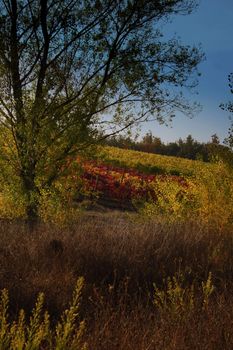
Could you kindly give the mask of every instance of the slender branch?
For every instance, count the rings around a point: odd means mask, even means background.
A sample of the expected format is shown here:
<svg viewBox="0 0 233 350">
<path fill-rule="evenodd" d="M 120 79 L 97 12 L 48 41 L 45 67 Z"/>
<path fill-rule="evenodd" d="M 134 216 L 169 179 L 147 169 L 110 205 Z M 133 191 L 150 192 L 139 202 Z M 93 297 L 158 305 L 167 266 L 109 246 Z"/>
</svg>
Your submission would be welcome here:
<svg viewBox="0 0 233 350">
<path fill-rule="evenodd" d="M 63 53 L 75 42 L 92 29 L 98 24 L 101 22 L 102 18 L 103 18 L 108 15 L 106 14 L 108 13 L 113 2 L 104 10 L 104 11 L 95 18 L 81 30 L 75 35 L 73 36 L 71 40 L 69 40 L 59 52 L 48 62 L 47 66 L 49 66 L 51 65 L 58 60 Z"/>
<path fill-rule="evenodd" d="M 11 68 L 12 81 L 12 85 L 15 102 L 16 114 L 18 121 L 24 122 L 24 115 L 23 104 L 22 89 L 19 68 L 19 55 L 18 48 L 17 25 L 17 17 L 18 19 L 17 10 L 17 0 L 11 0 L 12 19 L 11 20 L 11 46 L 10 51 L 11 61 L 10 70 Z"/>
<path fill-rule="evenodd" d="M 43 54 L 41 59 L 40 70 L 38 75 L 38 79 L 37 84 L 35 96 L 35 102 L 42 97 L 43 85 L 45 77 L 47 66 L 47 61 L 49 49 L 50 40 L 48 32 L 47 23 L 47 16 L 48 12 L 47 5 L 47 0 L 40 0 L 41 10 L 40 15 L 41 25 L 44 41 Z"/>
</svg>

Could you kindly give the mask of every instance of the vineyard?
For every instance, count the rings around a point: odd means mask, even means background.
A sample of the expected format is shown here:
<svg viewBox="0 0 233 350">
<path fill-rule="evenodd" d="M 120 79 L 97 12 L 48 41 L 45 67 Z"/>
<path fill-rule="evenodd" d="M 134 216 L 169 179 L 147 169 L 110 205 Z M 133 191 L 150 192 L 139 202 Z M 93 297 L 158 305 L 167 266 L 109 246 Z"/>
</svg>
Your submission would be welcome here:
<svg viewBox="0 0 233 350">
<path fill-rule="evenodd" d="M 141 207 L 144 203 L 157 203 L 161 198 L 166 201 L 170 201 L 166 192 L 170 191 L 169 198 L 173 192 L 173 201 L 179 201 L 187 198 L 195 180 L 195 174 L 198 175 L 201 170 L 205 172 L 210 170 L 214 172 L 215 164 L 208 164 L 198 161 L 193 161 L 185 159 L 158 155 L 120 149 L 112 147 L 98 148 L 98 157 L 90 159 L 77 158 L 76 163 L 82 169 L 78 174 L 76 169 L 70 175 L 71 179 L 68 183 L 72 183 L 74 193 L 77 199 L 81 200 L 87 198 L 94 200 L 107 207 L 112 208 L 132 210 L 136 210 Z M 64 189 L 67 185 L 63 182 Z M 67 177 L 64 181 L 67 182 Z"/>
<path fill-rule="evenodd" d="M 98 149 L 98 157 L 77 159 L 76 164 L 79 168 L 79 172 L 75 169 L 59 183 L 59 187 L 64 191 L 66 197 L 73 198 L 78 204 L 87 199 L 110 209 L 132 210 L 157 219 L 161 216 L 170 220 L 193 218 L 197 218 L 213 225 L 226 224 L 231 222 L 233 213 L 233 196 L 232 175 L 223 163 L 207 163 L 178 158 L 145 153 L 109 147 Z"/>
<path fill-rule="evenodd" d="M 161 155 L 131 150 L 127 150 L 109 146 L 100 149 L 99 151 L 101 159 L 106 163 L 113 165 L 117 165 L 124 168 L 132 168 L 145 173 L 150 174 L 167 174 L 176 175 L 191 176 L 196 174 L 202 169 L 209 170 L 215 168 L 215 164 L 206 163 L 196 160 L 191 160 L 183 158 Z"/>
<path fill-rule="evenodd" d="M 81 177 L 83 181 L 82 184 L 82 191 L 96 197 L 102 204 L 116 206 L 122 209 L 132 209 L 136 207 L 133 205 L 142 201 L 146 201 L 157 202 L 159 193 L 158 184 L 162 182 L 175 182 L 180 188 L 180 190 L 187 188 L 187 183 L 183 177 L 172 175 L 149 175 L 138 171 L 132 168 L 123 168 L 92 161 L 84 162 L 82 166 L 83 172 Z"/>
<path fill-rule="evenodd" d="M 195 221 L 196 217 L 212 225 L 224 225 L 232 222 L 233 214 L 233 190 L 232 171 L 226 167 L 223 162 L 213 163 L 207 163 L 185 159 L 120 149 L 112 147 L 99 147 L 95 153 L 70 160 L 61 175 L 50 190 L 41 192 L 40 205 L 40 215 L 43 221 L 61 222 L 73 220 L 79 215 L 79 211 L 87 208 L 114 209 L 135 212 L 157 220 L 159 218 L 169 220 L 186 219 L 192 217 Z M 0 201 L 0 216 L 4 218 L 25 217 L 25 204 L 23 195 L 15 191 L 15 187 L 11 188 L 3 180 Z"/>
</svg>

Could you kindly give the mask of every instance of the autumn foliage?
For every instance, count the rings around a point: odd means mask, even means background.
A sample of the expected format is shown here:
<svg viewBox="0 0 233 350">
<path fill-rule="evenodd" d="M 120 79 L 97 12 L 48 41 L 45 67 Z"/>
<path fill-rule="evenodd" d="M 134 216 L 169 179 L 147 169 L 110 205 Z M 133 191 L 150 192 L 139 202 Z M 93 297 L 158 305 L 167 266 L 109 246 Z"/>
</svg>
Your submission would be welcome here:
<svg viewBox="0 0 233 350">
<path fill-rule="evenodd" d="M 180 186 L 181 191 L 187 188 L 188 184 L 184 178 L 176 175 L 150 175 L 143 173 L 131 168 L 127 169 L 93 161 L 87 161 L 82 164 L 82 169 L 83 171 L 81 176 L 82 182 L 82 191 L 97 198 L 104 200 L 110 200 L 114 201 L 121 207 L 129 206 L 133 207 L 134 203 L 142 201 L 145 202 L 149 201 L 152 202 L 157 202 L 159 189 L 156 186 L 157 183 L 166 182 L 173 182 Z"/>
</svg>

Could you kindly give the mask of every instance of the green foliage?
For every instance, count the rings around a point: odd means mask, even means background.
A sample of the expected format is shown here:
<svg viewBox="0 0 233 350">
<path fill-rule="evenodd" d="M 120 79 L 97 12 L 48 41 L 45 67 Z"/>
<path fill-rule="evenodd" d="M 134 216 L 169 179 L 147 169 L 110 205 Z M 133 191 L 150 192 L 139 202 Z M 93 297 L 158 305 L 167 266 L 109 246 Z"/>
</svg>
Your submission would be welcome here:
<svg viewBox="0 0 233 350">
<path fill-rule="evenodd" d="M 47 312 L 45 312 L 43 319 L 42 316 L 42 311 L 44 299 L 44 297 L 43 293 L 40 293 L 37 299 L 37 301 L 35 307 L 32 312 L 26 334 L 27 339 L 25 344 L 25 348 L 26 350 L 35 349 L 35 350 L 40 348 L 41 343 L 45 340 L 49 334 L 49 316 Z"/>
<path fill-rule="evenodd" d="M 75 290 L 73 294 L 73 298 L 69 308 L 66 310 L 62 316 L 62 320 L 58 324 L 56 327 L 55 346 L 55 350 L 76 350 L 74 349 L 87 350 L 86 344 L 82 345 L 82 336 L 85 329 L 85 323 L 83 322 L 80 323 L 78 329 L 76 325 L 76 320 L 79 315 L 80 298 L 83 285 L 83 279 L 79 279 L 76 286 Z"/>
<path fill-rule="evenodd" d="M 212 167 L 198 167 L 195 172 L 195 176 L 191 178 L 186 178 L 187 187 L 184 188 L 174 181 L 157 181 L 156 184 L 158 196 L 158 201 L 154 203 L 146 202 L 140 213 L 152 219 L 161 220 L 167 219 L 165 221 L 172 222 L 186 220 L 196 220 L 209 227 L 222 229 L 233 224 L 233 177 L 232 172 L 223 162 L 219 162 Z"/>
<path fill-rule="evenodd" d="M 164 281 L 164 287 L 161 289 L 154 284 L 154 302 L 155 306 L 159 309 L 161 313 L 170 313 L 168 314 L 177 321 L 182 319 L 190 315 L 195 309 L 196 312 L 201 300 L 201 307 L 207 309 L 210 297 L 214 290 L 214 287 L 212 281 L 212 276 L 211 272 L 210 272 L 206 281 L 202 282 L 201 299 L 198 295 L 198 293 L 194 293 L 196 287 L 193 282 L 189 287 L 185 282 L 184 277 L 181 273 L 177 276 L 169 277 Z"/>
<path fill-rule="evenodd" d="M 206 281 L 207 282 L 202 282 L 203 301 L 203 306 L 204 308 L 208 307 L 209 299 L 210 295 L 212 294 L 214 290 L 214 286 L 212 282 L 212 276 L 211 272 L 210 272 Z"/>
<path fill-rule="evenodd" d="M 195 188 L 194 193 L 197 206 L 196 213 L 197 218 L 210 227 L 222 229 L 233 224 L 233 173 L 231 169 L 220 160 L 212 169 L 206 169 L 200 168 L 196 175 L 195 180 L 194 178 Z"/>
<path fill-rule="evenodd" d="M 164 155 L 171 156 L 186 158 L 195 160 L 196 159 L 207 161 L 209 160 L 208 150 L 207 145 L 209 144 L 201 143 L 193 139 L 190 134 L 185 140 L 180 139 L 174 142 L 163 143 L 159 137 L 153 136 L 151 130 L 143 136 L 142 140 L 134 140 L 129 138 L 122 135 L 116 136 L 106 140 L 106 145 L 113 146 L 125 149 L 131 149 L 144 152 Z"/>
<path fill-rule="evenodd" d="M 194 87 L 198 64 L 202 61 L 203 55 L 199 47 L 184 46 L 176 37 L 165 41 L 158 23 L 174 14 L 189 14 L 197 5 L 197 0 L 165 0 L 159 3 L 152 0 L 130 1 L 124 0 L 117 3 L 113 1 L 69 1 L 59 0 L 54 2 L 17 0 L 12 2 L 10 8 L 5 1 L 0 0 L 0 138 L 8 134 L 11 138 L 10 157 L 8 149 L 4 149 L 5 160 L 10 163 L 23 191 L 26 207 L 26 215 L 34 220 L 38 215 L 39 198 L 41 190 L 47 190 L 62 175 L 67 164 L 67 160 L 101 140 L 107 135 L 117 133 L 152 117 L 162 123 L 171 118 L 175 108 L 190 116 L 197 107 L 188 105 L 179 89 Z M 174 88 L 168 89 L 168 84 Z"/>
<path fill-rule="evenodd" d="M 7 289 L 2 290 L 0 300 L 0 350 L 38 350 L 42 349 L 55 350 L 87 350 L 87 345 L 82 340 L 85 329 L 85 325 L 84 321 L 77 323 L 79 316 L 79 312 L 81 293 L 84 283 L 83 278 L 79 278 L 76 285 L 73 295 L 73 298 L 68 309 L 64 311 L 61 320 L 54 329 L 50 324 L 48 311 L 43 312 L 44 294 L 40 293 L 37 299 L 36 304 L 28 323 L 26 322 L 24 310 L 20 310 L 19 315 L 17 320 L 9 322 L 8 317 L 8 307 L 9 301 Z"/>
<path fill-rule="evenodd" d="M 80 208 L 75 207 L 73 200 L 75 192 L 69 191 L 65 194 L 65 188 L 61 189 L 61 191 L 53 188 L 53 189 L 41 191 L 39 210 L 39 217 L 43 222 L 50 223 L 63 227 L 72 223 L 80 214 Z"/>
<path fill-rule="evenodd" d="M 156 220 L 164 220 L 165 217 L 168 222 L 173 222 L 179 220 L 185 220 L 190 217 L 190 213 L 194 210 L 196 204 L 193 195 L 193 183 L 189 179 L 185 180 L 185 185 L 173 179 L 166 178 L 161 180 L 156 180 L 153 186 L 157 195 L 157 201 L 153 202 L 147 202 L 144 206 L 140 212 L 147 217 L 151 218 L 156 218 Z"/>
<path fill-rule="evenodd" d="M 174 276 L 173 278 L 168 277 L 164 283 L 164 288 L 160 289 L 154 285 L 154 303 L 157 308 L 162 312 L 167 312 L 177 319 L 182 318 L 194 309 L 194 286 L 192 285 L 189 287 L 182 287 L 183 281 L 183 277 L 179 275 L 179 278 Z"/>
<path fill-rule="evenodd" d="M 26 200 L 25 196 L 20 179 L 14 166 L 16 163 L 16 153 L 15 147 L 12 136 L 9 130 L 0 127 L 0 170 L 1 168 L 0 177 L 0 218 L 8 218 L 25 217 L 25 208 Z"/>
</svg>

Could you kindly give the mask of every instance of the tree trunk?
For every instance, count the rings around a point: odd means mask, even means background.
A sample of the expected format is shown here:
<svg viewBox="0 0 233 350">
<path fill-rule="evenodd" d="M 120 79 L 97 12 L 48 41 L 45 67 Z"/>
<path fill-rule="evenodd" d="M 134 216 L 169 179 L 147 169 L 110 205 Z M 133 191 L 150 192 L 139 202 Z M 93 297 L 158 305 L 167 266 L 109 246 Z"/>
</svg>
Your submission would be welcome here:
<svg viewBox="0 0 233 350">
<path fill-rule="evenodd" d="M 39 206 L 39 199 L 40 193 L 38 187 L 36 186 L 35 179 L 35 166 L 33 162 L 30 164 L 26 164 L 29 166 L 24 166 L 22 171 L 21 174 L 22 183 L 23 183 L 24 192 L 26 196 L 27 203 L 26 204 L 26 209 L 27 221 L 30 229 L 33 230 L 38 223 L 39 221 L 39 212 L 38 214 Z"/>
</svg>

